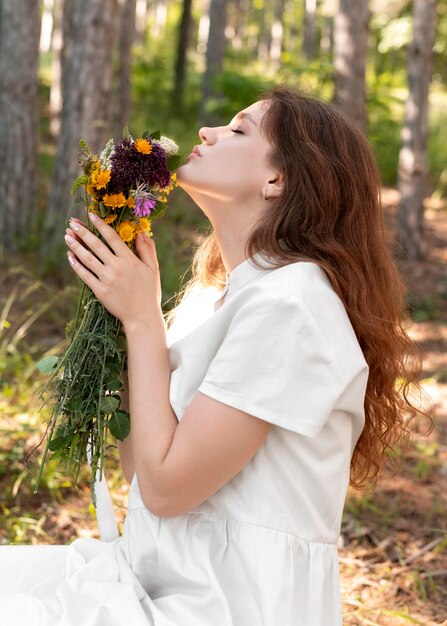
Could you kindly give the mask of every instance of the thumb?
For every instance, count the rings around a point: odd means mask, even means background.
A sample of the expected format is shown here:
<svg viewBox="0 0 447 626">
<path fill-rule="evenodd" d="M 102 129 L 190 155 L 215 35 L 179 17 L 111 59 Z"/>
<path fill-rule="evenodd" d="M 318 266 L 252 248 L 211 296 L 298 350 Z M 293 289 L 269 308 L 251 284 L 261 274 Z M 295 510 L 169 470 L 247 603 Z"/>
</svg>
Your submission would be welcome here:
<svg viewBox="0 0 447 626">
<path fill-rule="evenodd" d="M 158 267 L 158 263 L 155 246 L 153 239 L 144 233 L 139 233 L 136 238 L 136 248 L 138 255 L 141 261 L 147 265 L 151 266 L 155 263 Z"/>
</svg>

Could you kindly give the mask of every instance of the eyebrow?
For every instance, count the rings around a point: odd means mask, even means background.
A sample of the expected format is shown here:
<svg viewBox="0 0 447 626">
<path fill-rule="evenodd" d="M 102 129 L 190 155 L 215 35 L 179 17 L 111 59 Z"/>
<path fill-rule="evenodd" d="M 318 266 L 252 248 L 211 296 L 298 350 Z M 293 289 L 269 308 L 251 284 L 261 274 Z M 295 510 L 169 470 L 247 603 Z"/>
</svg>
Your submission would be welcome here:
<svg viewBox="0 0 447 626">
<path fill-rule="evenodd" d="M 236 115 L 236 118 L 241 119 L 248 119 L 256 128 L 257 126 L 257 125 L 254 120 L 253 116 L 249 113 L 243 112 L 241 112 Z"/>
</svg>

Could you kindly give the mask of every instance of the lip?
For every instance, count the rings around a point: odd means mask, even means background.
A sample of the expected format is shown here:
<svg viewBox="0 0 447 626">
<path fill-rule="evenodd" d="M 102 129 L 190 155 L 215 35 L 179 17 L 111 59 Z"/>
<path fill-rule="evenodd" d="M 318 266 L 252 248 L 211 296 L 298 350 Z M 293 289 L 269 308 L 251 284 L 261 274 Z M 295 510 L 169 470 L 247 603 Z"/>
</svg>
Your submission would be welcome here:
<svg viewBox="0 0 447 626">
<path fill-rule="evenodd" d="M 192 151 L 188 156 L 189 157 L 194 155 L 200 157 L 202 156 L 199 149 L 197 145 L 195 145 Z"/>
</svg>

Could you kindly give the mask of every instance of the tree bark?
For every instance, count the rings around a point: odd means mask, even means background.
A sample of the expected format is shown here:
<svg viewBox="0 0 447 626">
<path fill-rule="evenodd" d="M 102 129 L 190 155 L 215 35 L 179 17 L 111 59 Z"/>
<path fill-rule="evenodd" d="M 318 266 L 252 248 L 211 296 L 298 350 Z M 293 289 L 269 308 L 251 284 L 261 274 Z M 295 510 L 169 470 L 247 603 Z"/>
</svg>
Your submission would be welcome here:
<svg viewBox="0 0 447 626">
<path fill-rule="evenodd" d="M 28 241 L 28 235 L 36 225 L 36 175 L 38 131 L 37 66 L 40 29 L 39 3 L 25 0 L 0 0 L 0 255 L 6 252 L 11 253 L 17 250 L 19 242 L 23 245 Z"/>
<path fill-rule="evenodd" d="M 335 84 L 334 101 L 343 107 L 345 111 L 355 119 L 362 128 L 366 131 L 366 114 L 365 75 L 367 52 L 368 26 L 369 18 L 368 0 L 340 0 L 339 9 L 335 17 L 334 28 L 334 54 Z"/>
<path fill-rule="evenodd" d="M 192 0 L 183 0 L 183 6 L 182 15 L 179 27 L 177 53 L 175 69 L 174 87 L 172 97 L 172 102 L 173 110 L 181 112 L 183 108 L 184 94 L 184 88 L 186 73 L 188 48 L 190 41 L 190 34 L 192 19 Z"/>
<path fill-rule="evenodd" d="M 118 68 L 116 89 L 114 125 L 113 135 L 115 139 L 121 138 L 124 126 L 130 122 L 131 108 L 131 82 L 132 60 L 132 50 L 136 35 L 136 0 L 121 0 L 119 43 Z"/>
<path fill-rule="evenodd" d="M 59 251 L 64 249 L 63 233 L 69 207 L 74 201 L 70 193 L 71 185 L 79 172 L 78 159 L 80 138 L 86 140 L 96 152 L 103 147 L 110 132 L 112 72 L 114 43 L 117 39 L 119 14 L 117 0 L 71 0 L 71 14 L 65 16 L 65 33 L 62 82 L 63 102 L 60 133 L 53 179 L 48 208 L 45 218 L 41 247 L 41 254 L 49 260 L 57 259 Z"/>
<path fill-rule="evenodd" d="M 310 60 L 314 59 L 316 54 L 316 18 L 317 0 L 305 0 L 305 8 L 303 36 L 303 54 L 306 60 Z"/>
<path fill-rule="evenodd" d="M 227 11 L 227 0 L 211 0 L 209 15 L 210 20 L 209 25 L 209 30 L 206 53 L 206 67 L 203 78 L 202 85 L 202 97 L 199 117 L 201 125 L 209 125 L 216 122 L 216 117 L 211 112 L 207 111 L 206 106 L 211 98 L 218 98 L 219 94 L 213 84 L 215 77 L 222 72 L 226 41 L 225 34 Z"/>
<path fill-rule="evenodd" d="M 421 260 L 425 256 L 424 231 L 424 200 L 427 194 L 428 166 L 427 144 L 428 140 L 428 100 L 436 27 L 436 0 L 413 0 L 413 37 L 408 52 L 408 77 L 409 93 L 405 109 L 405 120 L 402 135 L 403 141 L 399 157 L 399 189 L 401 197 L 398 209 L 398 239 L 404 253 L 410 260 Z"/>
</svg>

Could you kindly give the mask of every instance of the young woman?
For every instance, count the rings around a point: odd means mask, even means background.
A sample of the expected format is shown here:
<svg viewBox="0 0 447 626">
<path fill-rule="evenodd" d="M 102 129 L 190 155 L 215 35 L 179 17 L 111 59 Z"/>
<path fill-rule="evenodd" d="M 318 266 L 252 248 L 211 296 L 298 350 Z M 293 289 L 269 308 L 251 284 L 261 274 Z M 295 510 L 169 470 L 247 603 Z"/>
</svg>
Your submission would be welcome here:
<svg viewBox="0 0 447 626">
<path fill-rule="evenodd" d="M 359 486 L 376 479 L 385 452 L 408 432 L 403 419 L 418 412 L 407 401 L 408 386 L 417 379 L 420 363 L 403 325 L 402 284 L 384 240 L 378 171 L 368 143 L 353 123 L 335 107 L 280 85 L 219 127 L 199 129 L 200 142 L 178 170 L 178 182 L 207 216 L 213 228 L 195 253 L 192 277 L 171 316 L 163 317 L 159 270 L 154 240 L 140 236 L 135 257 L 112 229 L 97 217 L 94 223 L 112 251 L 75 219 L 66 233 L 73 270 L 123 324 L 128 341 L 128 373 L 131 434 L 119 447 L 124 475 L 131 484 L 128 513 L 122 536 L 110 543 L 81 538 L 68 545 L 0 548 L 0 615 L 9 617 L 5 624 L 119 626 L 336 626 L 342 625 L 337 544 L 348 483 Z"/>
</svg>

